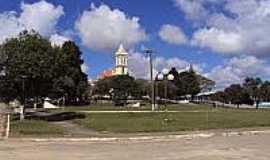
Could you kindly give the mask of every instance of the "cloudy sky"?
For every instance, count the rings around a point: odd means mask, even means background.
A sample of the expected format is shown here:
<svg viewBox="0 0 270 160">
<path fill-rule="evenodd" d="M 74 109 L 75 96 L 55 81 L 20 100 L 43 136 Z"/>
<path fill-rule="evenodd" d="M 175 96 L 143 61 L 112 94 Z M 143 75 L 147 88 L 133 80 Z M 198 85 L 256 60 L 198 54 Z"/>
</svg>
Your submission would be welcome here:
<svg viewBox="0 0 270 160">
<path fill-rule="evenodd" d="M 37 0 L 0 0 L 0 44 L 4 42 L 6 38 L 13 37 L 23 30 L 27 30 L 34 29 L 51 41 L 53 45 L 59 45 L 68 40 L 74 40 L 81 48 L 85 62 L 83 68 L 88 74 L 90 78 L 95 79 L 100 72 L 113 66 L 113 53 L 121 42 L 130 51 L 129 65 L 131 74 L 139 78 L 144 78 L 148 76 L 148 59 L 142 52 L 143 48 L 152 48 L 155 52 L 154 59 L 155 73 L 165 68 L 176 67 L 179 71 L 188 67 L 190 63 L 194 64 L 195 69 L 202 74 L 216 81 L 218 87 L 223 87 L 233 83 L 239 83 L 247 76 L 259 76 L 265 79 L 270 79 L 270 65 L 269 61 L 270 49 L 270 0 L 154 0 L 140 0 L 46 0 L 41 1 Z"/>
</svg>

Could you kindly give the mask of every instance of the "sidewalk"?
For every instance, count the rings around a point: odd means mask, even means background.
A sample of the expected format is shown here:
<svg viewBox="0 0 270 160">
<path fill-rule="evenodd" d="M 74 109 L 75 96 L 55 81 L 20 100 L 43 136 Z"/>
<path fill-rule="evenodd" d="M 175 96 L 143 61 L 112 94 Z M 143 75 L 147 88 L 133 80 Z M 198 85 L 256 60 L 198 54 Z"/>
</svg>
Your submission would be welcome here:
<svg viewBox="0 0 270 160">
<path fill-rule="evenodd" d="M 164 133 L 142 134 L 110 134 L 98 135 L 90 137 L 80 137 L 76 138 L 72 137 L 65 138 L 67 137 L 59 138 L 11 138 L 6 141 L 22 141 L 43 142 L 120 142 L 133 141 L 137 142 L 144 141 L 142 142 L 149 141 L 171 141 L 185 139 L 183 140 L 201 139 L 205 139 L 215 137 L 227 137 L 244 136 L 261 135 L 266 134 L 270 134 L 270 130 L 269 128 L 267 129 L 259 128 L 253 130 L 243 129 L 228 131 L 221 130 L 203 131 L 186 132 L 186 133 L 182 132 L 170 133 Z"/>
</svg>

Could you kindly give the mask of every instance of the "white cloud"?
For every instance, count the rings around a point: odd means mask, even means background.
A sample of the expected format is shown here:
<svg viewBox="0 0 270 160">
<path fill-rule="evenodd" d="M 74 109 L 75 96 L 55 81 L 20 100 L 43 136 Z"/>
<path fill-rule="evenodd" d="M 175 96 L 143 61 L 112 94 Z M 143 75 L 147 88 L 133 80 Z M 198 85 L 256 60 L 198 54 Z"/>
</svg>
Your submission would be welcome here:
<svg viewBox="0 0 270 160">
<path fill-rule="evenodd" d="M 11 38 L 17 36 L 24 28 L 24 26 L 18 22 L 18 20 L 15 12 L 3 12 L 5 13 L 0 13 L 0 44 L 4 42 L 7 38 Z"/>
<path fill-rule="evenodd" d="M 134 53 L 130 54 L 130 56 L 128 60 L 128 63 L 129 73 L 133 76 L 137 78 L 140 78 L 149 79 L 150 75 L 149 63 L 149 59 L 144 55 L 141 53 L 135 52 L 137 53 Z"/>
<path fill-rule="evenodd" d="M 226 62 L 225 63 L 224 65 L 220 65 L 213 68 L 210 72 L 206 74 L 207 77 L 215 81 L 216 81 L 217 87 L 219 88 L 223 88 L 228 86 L 231 84 L 236 83 L 240 83 L 247 77 L 254 77 L 258 76 L 264 78 L 269 78 L 270 76 L 270 72 L 268 69 L 270 66 L 270 64 L 269 64 L 264 60 L 259 59 L 253 56 L 248 56 L 244 57 L 243 56 L 239 57 L 236 57 L 232 58 Z"/>
<path fill-rule="evenodd" d="M 83 45 L 89 48 L 97 50 L 112 50 L 117 48 L 121 42 L 125 47 L 129 48 L 138 43 L 139 42 L 146 40 L 147 36 L 145 32 L 139 23 L 139 18 L 135 17 L 129 17 L 123 12 L 117 9 L 112 9 L 106 5 L 102 5 L 98 7 L 92 5 L 91 10 L 83 12 L 81 17 L 77 20 L 76 24 L 76 28 L 79 32 Z"/>
<path fill-rule="evenodd" d="M 42 35 L 49 38 L 50 36 L 56 32 L 56 26 L 59 19 L 64 13 L 63 8 L 60 4 L 59 6 L 55 6 L 52 4 L 45 1 L 41 1 L 31 4 L 27 4 L 23 2 L 21 4 L 21 13 L 17 13 L 12 11 L 10 12 L 6 12 L 0 13 L 0 43 L 4 43 L 5 39 L 17 36 L 21 31 L 26 30 L 32 30 L 32 29 L 38 32 Z"/>
<path fill-rule="evenodd" d="M 85 63 L 84 62 L 81 66 L 81 68 L 84 73 L 88 73 L 89 69 L 88 65 Z"/>
<path fill-rule="evenodd" d="M 143 53 L 139 53 L 138 52 L 130 54 L 130 55 L 128 63 L 129 71 L 131 75 L 137 78 L 140 78 L 149 79 L 150 75 L 149 60 L 148 56 L 147 58 Z M 157 57 L 153 59 L 153 72 L 154 76 L 159 72 L 166 68 L 166 69 L 170 69 L 173 67 L 174 67 L 178 70 L 185 70 L 189 67 L 190 63 L 185 60 L 175 57 L 169 58 L 167 59 L 163 57 Z M 201 65 L 197 64 L 195 64 L 194 67 L 195 70 L 199 72 L 203 71 L 202 70 Z"/>
<path fill-rule="evenodd" d="M 50 37 L 50 41 L 52 44 L 53 45 L 58 46 L 62 46 L 65 42 L 70 40 L 70 38 L 57 34 L 55 34 Z"/>
<path fill-rule="evenodd" d="M 214 51 L 217 52 L 230 54 L 242 51 L 244 46 L 242 46 L 243 44 L 242 45 L 243 40 L 240 34 L 232 32 L 225 32 L 224 30 L 220 30 L 216 28 L 212 28 L 208 29 L 204 28 L 194 33 L 192 43 L 194 45 L 200 46 L 201 47 L 210 48 Z"/>
<path fill-rule="evenodd" d="M 186 69 L 189 65 L 190 64 L 186 61 L 179 58 L 174 57 L 166 59 L 167 58 L 161 57 L 156 57 L 153 62 L 154 65 L 156 70 L 158 71 L 162 71 L 164 68 L 169 69 L 173 68 L 174 67 L 179 70 Z"/>
<path fill-rule="evenodd" d="M 207 9 L 209 8 L 213 8 L 226 0 L 173 0 L 173 1 L 178 8 L 184 13 L 187 19 L 198 22 L 202 22 L 211 15 L 211 11 Z M 207 6 L 209 7 L 206 7 Z"/>
<path fill-rule="evenodd" d="M 224 54 L 234 55 L 238 54 L 245 54 L 252 55 L 258 57 L 263 57 L 269 55 L 270 47 L 270 0 L 227 0 L 223 8 L 227 13 L 229 12 L 231 16 L 229 16 L 220 10 L 214 13 L 209 14 L 206 19 L 206 26 L 196 31 L 193 36 L 193 43 L 200 47 L 204 47 L 209 48 L 216 52 Z"/>
<path fill-rule="evenodd" d="M 208 11 L 204 6 L 203 4 L 204 0 L 174 0 L 175 3 L 177 7 L 179 7 L 180 10 L 184 12 L 187 18 L 191 20 L 201 21 L 201 19 L 207 17 L 209 13 L 208 12 Z"/>
<path fill-rule="evenodd" d="M 21 6 L 22 12 L 19 18 L 19 22 L 24 25 L 26 29 L 30 30 L 33 29 L 37 31 L 42 35 L 47 36 L 53 34 L 55 31 L 55 27 L 59 19 L 62 15 L 64 15 L 63 7 L 62 6 L 58 6 L 56 7 L 52 4 L 45 1 L 41 1 L 33 4 L 26 4 L 23 2 Z"/>
<path fill-rule="evenodd" d="M 159 37 L 164 41 L 171 44 L 175 44 L 180 45 L 178 44 L 183 44 L 187 43 L 188 40 L 185 34 L 182 30 L 182 29 L 176 26 L 168 24 L 162 26 L 159 32 Z"/>
<path fill-rule="evenodd" d="M 266 60 L 262 60 L 257 58 L 253 56 L 241 56 L 239 57 L 235 57 L 228 60 L 222 65 L 215 66 L 209 73 L 205 73 L 204 68 L 204 64 L 194 64 L 193 66 L 196 72 L 203 75 L 216 82 L 217 88 L 221 89 L 235 83 L 241 83 L 245 78 L 249 76 L 254 77 L 258 76 L 264 78 L 270 78 L 270 71 L 267 69 L 270 68 L 270 64 L 268 64 Z M 135 52 L 131 54 L 129 58 L 129 71 L 132 76 L 139 78 L 149 79 L 150 75 L 149 64 L 149 59 L 142 53 Z M 154 77 L 158 72 L 158 71 L 162 71 L 164 68 L 169 69 L 173 67 L 176 67 L 178 71 L 184 71 L 190 68 L 190 64 L 188 61 L 175 57 L 167 59 L 163 57 L 157 57 L 153 59 L 154 69 L 153 68 L 154 73 Z"/>
<path fill-rule="evenodd" d="M 176 4 L 183 12 L 187 18 L 195 24 L 199 22 L 201 26 L 196 26 L 192 37 L 191 44 L 202 48 L 208 48 L 217 53 L 234 57 L 223 63 L 223 65 L 219 65 L 213 68 L 210 72 L 205 75 L 211 79 L 216 80 L 218 87 L 222 88 L 234 83 L 241 83 L 243 79 L 249 76 L 257 76 L 268 79 L 270 78 L 270 71 L 267 70 L 270 66 L 266 59 L 261 59 L 267 57 L 270 53 L 270 0 L 173 0 Z"/>
</svg>

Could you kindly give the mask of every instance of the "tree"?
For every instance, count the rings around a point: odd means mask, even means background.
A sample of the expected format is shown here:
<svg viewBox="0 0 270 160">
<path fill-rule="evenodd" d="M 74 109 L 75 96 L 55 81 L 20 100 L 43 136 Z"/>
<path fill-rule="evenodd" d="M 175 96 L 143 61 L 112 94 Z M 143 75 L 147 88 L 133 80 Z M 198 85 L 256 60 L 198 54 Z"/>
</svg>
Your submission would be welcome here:
<svg viewBox="0 0 270 160">
<path fill-rule="evenodd" d="M 152 94 L 149 92 L 151 87 L 151 83 L 149 83 L 149 81 L 142 79 L 136 79 L 136 81 L 135 79 L 136 87 L 134 91 L 134 96 L 139 99 L 142 99 L 144 95 L 145 96 Z"/>
<path fill-rule="evenodd" d="M 50 84 L 51 84 L 53 76 L 54 67 L 51 63 L 55 57 L 54 50 L 48 40 L 43 38 L 38 34 L 33 31 L 29 33 L 25 31 L 18 36 L 20 37 L 9 39 L 2 45 L 0 53 L 2 58 L 0 66 L 1 66 L 2 79 L 4 79 L 1 85 L 6 87 L 0 89 L 5 93 L 3 96 L 10 100 L 17 98 L 22 104 L 25 98 L 31 98 L 42 97 L 47 96 L 51 88 Z"/>
<path fill-rule="evenodd" d="M 241 104 L 246 104 L 250 102 L 249 96 L 247 92 L 245 92 L 245 91 L 241 85 L 239 84 L 234 84 L 229 87 L 225 89 L 225 93 L 228 99 L 232 104 L 236 104 L 238 108 L 239 108 L 240 103 Z"/>
<path fill-rule="evenodd" d="M 172 82 L 176 85 L 177 83 L 180 79 L 179 74 L 175 67 L 171 68 L 171 70 L 169 71 L 169 75 L 170 74 L 174 76 L 174 80 Z"/>
<path fill-rule="evenodd" d="M 87 84 L 87 75 L 81 71 L 81 65 L 83 62 L 80 57 L 81 53 L 74 42 L 68 42 L 63 45 L 63 47 L 52 47 L 51 42 L 34 31 L 28 32 L 24 30 L 18 37 L 9 39 L 0 47 L 0 75 L 1 83 L 0 96 L 7 101 L 14 100 L 16 97 L 23 105 L 25 101 L 34 99 L 36 101 L 45 97 L 58 98 L 67 95 L 73 98 L 81 98 L 82 95 Z"/>
<path fill-rule="evenodd" d="M 201 75 L 197 74 L 196 73 L 198 81 L 202 92 L 205 92 L 210 91 L 215 87 L 215 83 L 214 81 L 207 78 Z"/>
<path fill-rule="evenodd" d="M 74 42 L 70 41 L 68 41 L 63 44 L 62 48 L 58 51 L 58 55 L 55 60 L 56 60 L 55 68 L 56 72 L 54 73 L 56 73 L 53 86 L 54 86 L 53 95 L 55 97 L 59 98 L 64 95 L 67 102 L 68 103 L 77 103 L 78 99 L 80 102 L 83 98 L 83 94 L 87 92 L 86 91 L 88 84 L 87 79 L 87 75 L 82 71 L 81 66 L 83 64 L 83 60 L 81 58 L 81 54 L 82 54 L 79 48 Z"/>
<path fill-rule="evenodd" d="M 110 95 L 113 101 L 117 104 L 120 102 L 118 101 L 123 101 L 125 102 L 129 96 L 136 96 L 137 91 L 138 93 L 137 87 L 138 89 L 137 84 L 134 78 L 130 76 L 126 75 L 118 75 L 120 76 L 115 76 L 103 79 L 100 80 L 96 82 L 95 89 L 95 94 L 104 95 Z"/>
<path fill-rule="evenodd" d="M 260 96 L 261 100 L 266 101 L 270 101 L 270 82 L 269 81 L 265 81 L 265 83 L 264 81 L 260 88 Z"/>
<path fill-rule="evenodd" d="M 158 97 L 165 98 L 165 93 L 164 95 L 165 89 L 165 85 L 167 85 L 167 98 L 172 99 L 176 99 L 177 91 L 178 89 L 173 82 L 169 81 L 165 82 L 165 80 L 161 81 L 157 81 L 156 84 L 157 93 L 156 93 Z"/>
<path fill-rule="evenodd" d="M 252 100 L 256 103 L 256 107 L 258 110 L 260 99 L 261 99 L 260 96 L 261 95 L 260 92 L 260 88 L 262 84 L 262 80 L 259 78 L 253 78 L 247 77 L 249 78 L 246 78 L 244 83 L 243 85 L 246 91 L 250 96 Z"/>
<path fill-rule="evenodd" d="M 179 84 L 178 86 L 181 94 L 187 95 L 191 95 L 191 96 L 193 100 L 193 97 L 201 91 L 200 85 L 198 80 L 198 76 L 196 74 L 192 69 L 191 71 L 183 72 L 179 74 L 180 79 L 179 80 L 178 84 Z"/>
<path fill-rule="evenodd" d="M 169 73 L 170 75 L 171 73 L 174 77 L 173 83 L 177 89 L 177 93 L 175 93 L 179 96 L 191 95 L 192 97 L 192 98 L 202 90 L 211 90 L 215 84 L 215 82 L 207 78 L 202 76 L 203 75 L 198 74 L 194 71 L 192 67 L 191 66 L 190 70 L 179 73 L 178 72 L 176 69 L 177 68 L 172 68 Z"/>
<path fill-rule="evenodd" d="M 211 96 L 211 100 L 217 101 L 225 103 L 229 103 L 227 102 L 229 101 L 225 92 L 221 91 L 218 92 Z"/>
</svg>

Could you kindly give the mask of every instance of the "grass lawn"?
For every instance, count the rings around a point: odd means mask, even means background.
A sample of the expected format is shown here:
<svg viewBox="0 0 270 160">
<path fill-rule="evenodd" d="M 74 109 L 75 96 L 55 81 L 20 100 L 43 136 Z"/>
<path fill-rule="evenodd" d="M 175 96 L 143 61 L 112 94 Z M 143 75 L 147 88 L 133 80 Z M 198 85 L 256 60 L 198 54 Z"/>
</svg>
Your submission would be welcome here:
<svg viewBox="0 0 270 160">
<path fill-rule="evenodd" d="M 58 109 L 54 109 L 50 111 L 54 112 L 58 112 L 61 111 L 61 112 L 63 111 L 68 112 L 85 111 L 115 111 L 132 110 L 151 110 L 150 106 L 147 106 L 139 108 L 120 107 L 118 107 L 111 105 L 94 105 L 92 106 L 69 106 Z"/>
<path fill-rule="evenodd" d="M 64 133 L 63 129 L 57 126 L 50 124 L 49 123 L 45 121 L 31 120 L 26 120 L 22 121 L 12 121 L 11 124 L 11 136 L 17 136 L 15 137 L 24 136 L 54 136 L 63 135 Z"/>
<path fill-rule="evenodd" d="M 255 127 L 259 127 L 270 126 L 270 111 L 241 110 L 233 109 L 210 109 L 206 107 L 195 106 L 195 108 L 182 108 L 183 112 L 173 113 L 106 113 L 92 113 L 86 114 L 86 119 L 75 120 L 75 122 L 85 127 L 94 129 L 98 131 L 104 131 L 118 133 L 124 133 L 147 132 L 161 132 L 184 131 L 216 129 L 242 128 Z M 190 111 L 197 111 L 195 112 L 188 112 Z M 179 110 L 182 107 L 178 107 Z"/>
<path fill-rule="evenodd" d="M 146 105 L 139 108 L 125 107 L 118 107 L 111 105 L 102 105 L 84 106 L 68 106 L 63 108 L 50 110 L 52 111 L 50 112 L 61 112 L 63 111 L 68 112 L 87 111 L 151 111 L 151 105 L 149 104 Z M 208 110 L 212 107 L 206 106 L 192 105 L 184 104 L 178 105 L 180 104 L 177 104 L 173 105 L 168 105 L 165 109 L 165 106 L 164 105 L 160 105 L 158 110 L 163 110 L 176 111 L 180 111 L 197 110 Z"/>
</svg>

